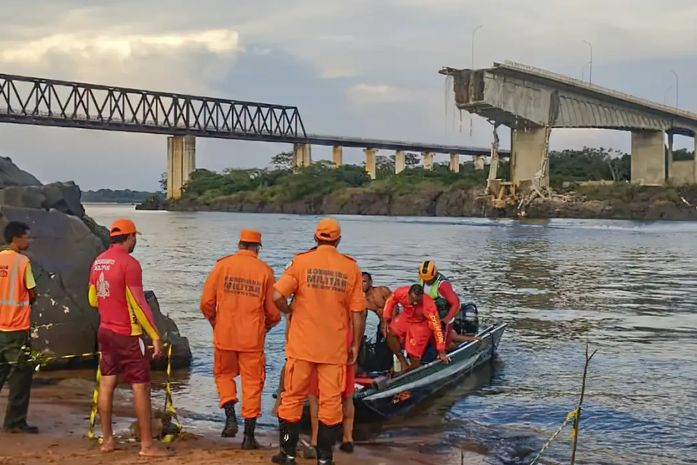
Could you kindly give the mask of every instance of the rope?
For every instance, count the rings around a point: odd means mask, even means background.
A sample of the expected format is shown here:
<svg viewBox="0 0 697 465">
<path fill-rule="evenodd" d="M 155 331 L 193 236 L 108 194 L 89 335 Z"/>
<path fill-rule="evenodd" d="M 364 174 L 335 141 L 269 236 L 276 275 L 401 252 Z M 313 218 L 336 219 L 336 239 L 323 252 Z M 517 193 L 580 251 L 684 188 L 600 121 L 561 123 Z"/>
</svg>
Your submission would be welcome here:
<svg viewBox="0 0 697 465">
<path fill-rule="evenodd" d="M 565 420 L 561 425 L 544 445 L 529 465 L 533 465 L 537 464 L 540 459 L 542 455 L 546 450 L 559 435 L 568 424 L 577 417 L 580 413 L 580 407 L 576 407 L 576 408 L 568 413 Z M 573 427 L 571 432 L 572 438 L 577 434 L 576 427 Z"/>
</svg>

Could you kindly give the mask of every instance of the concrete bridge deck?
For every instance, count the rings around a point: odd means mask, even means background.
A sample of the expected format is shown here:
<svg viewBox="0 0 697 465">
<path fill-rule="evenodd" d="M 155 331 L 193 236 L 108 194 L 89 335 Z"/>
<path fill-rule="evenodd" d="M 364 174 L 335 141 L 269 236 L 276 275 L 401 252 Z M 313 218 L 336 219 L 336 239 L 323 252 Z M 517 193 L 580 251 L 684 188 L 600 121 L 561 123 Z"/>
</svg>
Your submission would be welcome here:
<svg viewBox="0 0 697 465">
<path fill-rule="evenodd" d="M 311 134 L 307 134 L 297 107 L 293 106 L 189 95 L 183 94 L 4 74 L 0 74 L 0 122 L 21 124 L 168 135 L 168 197 L 178 197 L 195 166 L 195 137 L 201 137 L 287 143 L 293 144 L 295 166 L 301 167 L 311 164 L 311 145 L 332 146 L 334 165 L 342 164 L 342 147 L 357 147 L 365 149 L 366 169 L 372 178 L 376 176 L 376 150 L 395 150 L 396 172 L 405 169 L 405 151 L 421 152 L 426 170 L 433 167 L 433 153 L 450 154 L 450 170 L 459 171 L 459 156 L 468 155 L 481 157 L 490 153 L 490 148 L 473 147 Z"/>
</svg>

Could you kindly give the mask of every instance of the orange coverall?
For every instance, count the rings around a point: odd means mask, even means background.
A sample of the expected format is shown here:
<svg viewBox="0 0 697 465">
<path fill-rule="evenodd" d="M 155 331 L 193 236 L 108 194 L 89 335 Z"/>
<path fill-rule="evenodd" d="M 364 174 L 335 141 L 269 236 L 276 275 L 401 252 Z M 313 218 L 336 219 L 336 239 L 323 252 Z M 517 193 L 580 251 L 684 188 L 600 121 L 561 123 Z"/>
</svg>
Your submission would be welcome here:
<svg viewBox="0 0 697 465">
<path fill-rule="evenodd" d="M 294 295 L 292 318 L 288 332 L 286 351 L 287 360 L 284 375 L 284 390 L 278 412 L 279 418 L 292 423 L 300 421 L 304 402 L 315 371 L 318 379 L 319 395 L 319 420 L 329 427 L 341 423 L 343 415 L 342 408 L 342 394 L 344 390 L 348 355 L 347 341 L 351 312 L 364 312 L 366 307 L 360 269 L 353 259 L 340 253 L 332 245 L 321 245 L 314 249 L 297 255 L 275 286 L 276 290 L 286 297 Z"/>
<path fill-rule="evenodd" d="M 246 419 L 256 418 L 261 415 L 261 396 L 265 379 L 264 341 L 266 332 L 280 321 L 280 314 L 272 299 L 274 279 L 272 269 L 253 252 L 248 250 L 241 250 L 236 254 L 222 258 L 216 264 L 205 283 L 200 304 L 201 311 L 213 327 L 215 352 L 214 359 L 214 375 L 219 395 L 220 406 L 238 400 L 235 379 L 240 374 L 242 387 L 242 417 Z"/>
</svg>

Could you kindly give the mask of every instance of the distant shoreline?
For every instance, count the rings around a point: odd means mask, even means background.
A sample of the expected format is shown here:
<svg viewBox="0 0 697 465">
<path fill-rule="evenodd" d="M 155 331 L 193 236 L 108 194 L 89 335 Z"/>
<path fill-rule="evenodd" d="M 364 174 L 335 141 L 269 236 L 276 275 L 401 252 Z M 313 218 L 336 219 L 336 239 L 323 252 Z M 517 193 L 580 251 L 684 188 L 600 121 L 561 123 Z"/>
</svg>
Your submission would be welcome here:
<svg viewBox="0 0 697 465">
<path fill-rule="evenodd" d="M 510 205 L 503 209 L 495 209 L 490 206 L 482 188 L 456 189 L 418 189 L 412 192 L 400 193 L 377 191 L 368 187 L 341 189 L 322 196 L 307 196 L 297 200 L 284 202 L 258 201 L 248 195 L 229 196 L 202 202 L 196 199 L 184 198 L 174 201 L 151 199 L 136 206 L 138 210 L 199 211 L 324 215 L 333 214 L 389 216 L 508 218 L 550 219 L 554 218 L 631 220 L 644 221 L 669 220 L 697 220 L 697 186 L 672 187 L 652 187 L 619 183 L 605 186 L 576 186 L 560 191 L 549 198 L 535 198 L 530 204 L 519 210 L 516 205 Z"/>
</svg>

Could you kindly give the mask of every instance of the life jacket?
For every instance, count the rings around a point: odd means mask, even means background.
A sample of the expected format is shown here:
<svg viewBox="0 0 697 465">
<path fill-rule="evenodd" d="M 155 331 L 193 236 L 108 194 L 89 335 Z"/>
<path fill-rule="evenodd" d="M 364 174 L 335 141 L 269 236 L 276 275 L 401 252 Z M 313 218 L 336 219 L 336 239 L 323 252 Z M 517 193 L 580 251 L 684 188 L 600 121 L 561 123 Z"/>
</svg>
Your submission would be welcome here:
<svg viewBox="0 0 697 465">
<path fill-rule="evenodd" d="M 21 254 L 12 252 L 4 252 L 0 254 L 0 331 L 15 331 L 28 330 L 30 327 L 30 318 L 31 308 L 29 294 L 24 281 L 29 258 Z"/>
<path fill-rule="evenodd" d="M 419 283 L 424 289 L 424 293 L 430 297 L 435 301 L 439 315 L 441 319 L 445 318 L 448 314 L 450 309 L 450 305 L 446 299 L 439 295 L 439 288 L 442 282 L 447 281 L 449 279 L 439 272 L 436 277 L 435 281 L 431 284 L 427 284 L 421 279 L 419 279 Z"/>
</svg>

